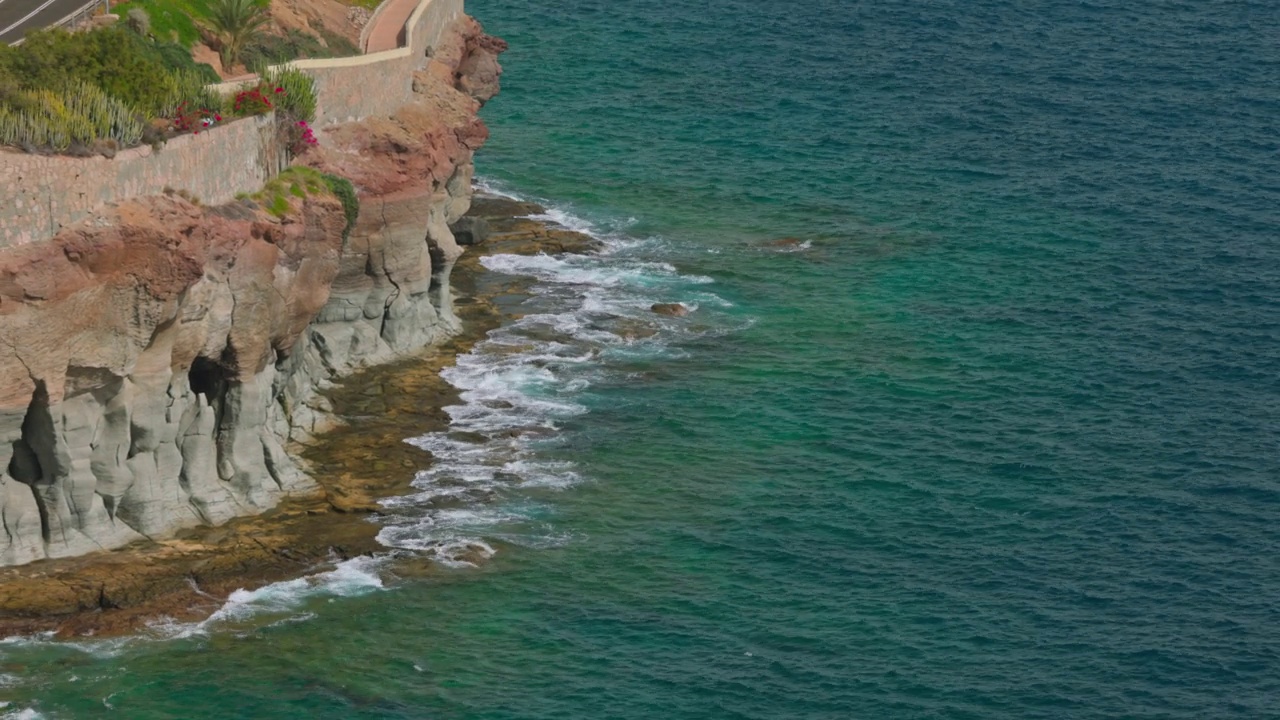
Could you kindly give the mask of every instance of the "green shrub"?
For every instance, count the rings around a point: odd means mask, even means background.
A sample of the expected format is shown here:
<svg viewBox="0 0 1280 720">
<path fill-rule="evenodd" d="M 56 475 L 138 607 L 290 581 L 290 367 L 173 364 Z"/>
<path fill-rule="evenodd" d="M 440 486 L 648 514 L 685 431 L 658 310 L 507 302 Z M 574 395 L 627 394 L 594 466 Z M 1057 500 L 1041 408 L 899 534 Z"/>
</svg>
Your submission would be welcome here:
<svg viewBox="0 0 1280 720">
<path fill-rule="evenodd" d="M 144 36 L 150 36 L 151 28 L 150 17 L 146 10 L 140 7 L 129 8 L 124 17 L 125 26 L 134 32 Z"/>
<path fill-rule="evenodd" d="M 198 73 L 205 84 L 212 84 L 221 82 L 221 78 L 213 67 L 206 63 L 196 63 L 191 55 L 190 50 L 175 42 L 156 42 L 154 46 L 167 67 L 175 71 L 187 71 Z"/>
<path fill-rule="evenodd" d="M 0 75 L 11 75 L 25 89 L 58 88 L 74 81 L 82 81 L 98 87 L 108 94 L 144 112 L 152 113 L 163 107 L 174 86 L 170 70 L 159 51 L 150 42 L 123 27 L 111 27 L 90 32 L 70 33 L 58 28 L 29 33 L 21 46 L 0 46 Z"/>
<path fill-rule="evenodd" d="M 320 37 L 324 40 L 328 51 L 327 57 L 347 57 L 361 54 L 360 48 L 345 37 L 331 31 L 321 23 L 317 22 L 314 27 Z"/>
<path fill-rule="evenodd" d="M 291 196 L 301 198 L 324 193 L 331 193 L 341 202 L 346 220 L 343 235 L 344 242 L 355 225 L 359 212 L 359 205 L 354 186 L 347 178 L 325 173 L 303 166 L 294 166 L 285 170 L 266 184 L 261 191 L 248 197 L 258 202 L 269 212 L 280 218 L 292 208 Z"/>
<path fill-rule="evenodd" d="M 240 56 L 246 67 L 259 72 L 272 65 L 282 64 L 295 59 L 326 57 L 325 49 L 318 38 L 295 29 L 290 29 L 282 36 L 262 34 L 246 44 Z"/>
<path fill-rule="evenodd" d="M 315 117 L 317 102 L 314 81 L 309 75 L 288 66 L 265 74 L 262 79 L 263 83 L 270 88 L 276 111 L 286 116 L 283 120 L 295 123 L 298 121 L 313 122 Z"/>
<path fill-rule="evenodd" d="M 266 203 L 266 208 L 270 213 L 279 217 L 283 217 L 292 207 L 287 197 L 283 195 L 272 195 Z"/>
<path fill-rule="evenodd" d="M 344 37 L 332 32 L 317 22 L 315 28 L 319 37 L 291 28 L 282 35 L 261 35 L 246 45 L 241 54 L 241 58 L 247 68 L 259 73 L 270 66 L 284 64 L 297 59 L 341 57 L 361 54 L 359 48 Z"/>
<path fill-rule="evenodd" d="M 150 133 L 149 142 L 160 142 L 164 137 L 149 128 L 148 121 L 155 118 L 174 118 L 182 107 L 188 112 L 200 109 L 215 115 L 223 110 L 223 98 L 206 87 L 217 75 L 206 65 L 195 64 L 185 50 L 171 43 L 156 43 L 123 26 L 72 34 L 58 29 L 32 32 L 20 47 L 0 46 L 0 120 L 0 144 L 66 152 L 74 144 L 91 145 L 96 140 L 112 140 L 116 146 L 133 146 L 143 140 L 144 133 Z"/>
<path fill-rule="evenodd" d="M 357 220 L 359 212 L 359 203 L 354 186 L 347 178 L 326 173 L 321 176 L 328 188 L 339 200 L 343 206 L 346 219 L 346 225 L 343 232 L 343 240 L 346 241 Z"/>
<path fill-rule="evenodd" d="M 292 206 L 290 197 L 303 197 L 330 192 L 322 174 L 314 169 L 301 166 L 289 167 L 264 185 L 263 189 L 251 197 L 258 202 L 269 212 L 279 217 L 287 213 Z"/>
<path fill-rule="evenodd" d="M 176 108 L 184 105 L 189 108 L 196 108 L 204 110 L 211 114 L 223 113 L 226 101 L 220 93 L 210 89 L 203 73 L 192 69 L 178 72 L 173 75 L 175 81 L 171 93 L 166 99 L 166 105 L 158 115 L 164 117 L 172 117 Z"/>
</svg>

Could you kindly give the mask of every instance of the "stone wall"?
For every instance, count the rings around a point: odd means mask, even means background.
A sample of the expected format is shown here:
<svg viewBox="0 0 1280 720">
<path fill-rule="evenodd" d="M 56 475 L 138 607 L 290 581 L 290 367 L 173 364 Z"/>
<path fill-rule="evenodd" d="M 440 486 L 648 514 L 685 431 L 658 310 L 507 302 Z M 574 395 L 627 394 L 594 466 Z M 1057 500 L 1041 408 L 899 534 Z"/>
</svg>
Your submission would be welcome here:
<svg viewBox="0 0 1280 720">
<path fill-rule="evenodd" d="M 452 24 L 415 75 L 401 106 L 393 114 L 324 128 L 324 142 L 296 158 L 311 168 L 349 178 L 359 189 L 360 212 L 351 226 L 341 202 L 324 192 L 297 199 L 282 219 L 248 203 L 194 205 L 179 197 L 151 196 L 109 204 L 49 239 L 0 249 L 0 567 L 117 547 L 142 538 L 163 539 L 186 527 L 215 524 L 272 507 L 283 497 L 316 489 L 287 449 L 311 441 L 332 422 L 327 401 L 316 390 L 362 366 L 389 361 L 441 341 L 460 328 L 451 297 L 450 270 L 462 251 L 449 229 L 470 207 L 474 153 L 489 135 L 476 112 L 497 90 L 497 53 L 506 47 L 465 16 Z M 140 163 L 194 146 L 229 155 L 225 141 L 250 127 L 275 135 L 270 120 L 248 120 L 185 139 L 153 157 L 138 152 Z M 108 161 L 26 157 L 52 174 L 78 163 L 119 168 Z M 233 161 L 211 156 L 200 175 L 233 184 L 216 163 Z M 120 195 L 147 193 L 145 181 L 110 188 Z"/>
<path fill-rule="evenodd" d="M 36 155 L 0 150 L 0 248 L 44 240 L 110 202 L 162 193 L 165 189 L 182 190 L 208 205 L 232 200 L 237 193 L 256 191 L 282 167 L 269 117 L 234 122 L 194 135 L 175 137 L 157 151 L 145 146 L 124 151 L 112 159 Z M 412 99 L 413 72 L 425 65 L 428 56 L 454 22 L 463 16 L 463 0 L 422 0 L 407 22 L 406 47 L 358 57 L 299 61 L 293 65 L 315 77 L 318 95 L 317 124 L 390 114 Z M 239 84 L 223 84 L 229 89 Z"/>
<path fill-rule="evenodd" d="M 464 14 L 463 0 L 424 0 L 408 19 L 407 47 L 357 57 L 298 61 L 291 66 L 305 71 L 315 79 L 318 95 L 316 124 L 352 121 L 367 117 L 392 114 L 412 96 L 412 73 L 424 66 L 429 52 L 438 45 L 445 31 Z"/>
<path fill-rule="evenodd" d="M 0 248 L 47 239 L 106 204 L 128 198 L 160 194 L 167 188 L 183 191 L 209 205 L 232 200 L 236 193 L 259 189 L 279 168 L 280 158 L 274 144 L 274 120 L 270 115 L 231 123 L 193 135 L 175 137 L 156 151 L 147 145 L 119 152 L 112 160 L 101 156 L 86 158 L 29 154 L 15 151 L 0 151 Z"/>
<path fill-rule="evenodd" d="M 357 120 L 372 116 L 392 114 L 412 96 L 412 73 L 425 66 L 427 58 L 453 23 L 464 16 L 464 0 L 422 0 L 406 22 L 405 47 L 353 57 L 303 60 L 287 63 L 288 67 L 305 71 L 315 79 L 317 88 L 317 124 Z M 222 83 L 214 87 L 225 94 L 232 93 L 244 84 L 244 79 Z"/>
</svg>

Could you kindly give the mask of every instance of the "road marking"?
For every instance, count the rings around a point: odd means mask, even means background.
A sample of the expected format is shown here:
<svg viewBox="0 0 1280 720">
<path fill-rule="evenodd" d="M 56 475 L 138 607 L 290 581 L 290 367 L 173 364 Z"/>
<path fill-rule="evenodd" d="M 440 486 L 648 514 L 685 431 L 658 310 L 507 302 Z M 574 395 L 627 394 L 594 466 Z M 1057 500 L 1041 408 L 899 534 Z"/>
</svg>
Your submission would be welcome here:
<svg viewBox="0 0 1280 720">
<path fill-rule="evenodd" d="M 58 0 L 45 0 L 45 2 L 19 20 L 4 29 L 0 30 L 0 36 L 3 36 L 22 24 Z"/>
</svg>

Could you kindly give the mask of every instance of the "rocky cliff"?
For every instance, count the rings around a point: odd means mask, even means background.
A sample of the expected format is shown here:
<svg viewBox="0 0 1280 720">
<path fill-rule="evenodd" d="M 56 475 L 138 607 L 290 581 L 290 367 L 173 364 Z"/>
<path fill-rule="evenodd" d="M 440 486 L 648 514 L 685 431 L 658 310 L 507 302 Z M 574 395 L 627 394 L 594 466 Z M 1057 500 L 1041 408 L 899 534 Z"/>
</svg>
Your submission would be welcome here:
<svg viewBox="0 0 1280 720">
<path fill-rule="evenodd" d="M 102 210 L 49 241 L 0 251 L 0 564 L 9 565 L 106 549 L 269 509 L 285 496 L 315 487 L 287 449 L 310 440 L 329 423 L 325 401 L 314 390 L 360 366 L 387 361 L 438 341 L 459 328 L 450 300 L 449 272 L 461 251 L 449 228 L 470 206 L 473 153 L 488 135 L 475 112 L 497 90 L 497 55 L 505 46 L 464 17 L 414 77 L 414 98 L 393 116 L 325 128 L 320 143 L 298 162 L 352 179 L 359 193 L 360 214 L 350 228 L 340 202 L 325 192 L 294 199 L 283 217 L 270 216 L 250 200 L 204 208 L 177 197 L 140 198 Z"/>
</svg>

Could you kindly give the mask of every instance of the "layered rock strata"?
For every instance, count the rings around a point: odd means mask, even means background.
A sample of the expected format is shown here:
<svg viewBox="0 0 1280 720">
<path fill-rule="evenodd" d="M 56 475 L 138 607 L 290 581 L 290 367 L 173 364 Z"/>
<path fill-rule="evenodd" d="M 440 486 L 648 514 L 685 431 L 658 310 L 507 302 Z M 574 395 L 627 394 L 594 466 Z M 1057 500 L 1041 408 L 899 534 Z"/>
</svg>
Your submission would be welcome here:
<svg viewBox="0 0 1280 720">
<path fill-rule="evenodd" d="M 309 440 L 329 423 L 326 401 L 314 392 L 331 378 L 420 349 L 458 330 L 447 279 L 460 250 L 448 228 L 470 205 L 471 155 L 488 134 L 474 113 L 496 88 L 496 54 L 504 47 L 465 17 L 415 77 L 414 98 L 394 116 L 330 128 L 302 162 L 352 178 L 359 192 L 360 214 L 350 229 L 339 201 L 326 195 L 297 199 L 283 217 L 268 216 L 249 200 L 206 209 L 174 197 L 141 198 L 104 209 L 49 241 L 0 250 L 0 566 L 77 555 L 261 512 L 288 496 L 316 487 L 286 449 Z"/>
<path fill-rule="evenodd" d="M 458 403 L 456 392 L 438 373 L 493 328 L 522 312 L 531 279 L 487 271 L 480 259 L 487 254 L 531 254 L 594 251 L 599 245 L 590 237 L 523 217 L 545 212 L 540 206 L 497 198 L 476 197 L 466 220 L 485 223 L 491 232 L 482 245 L 460 257 L 452 276 L 464 331 L 439 344 L 395 362 L 363 368 L 322 394 L 343 423 L 300 453 L 323 491 L 288 498 L 268 513 L 236 519 L 222 526 L 197 526 L 157 543 L 138 543 L 123 550 L 0 568 L 0 636 L 56 631 L 61 637 L 96 636 L 134 632 L 161 616 L 181 621 L 202 620 L 220 608 L 232 592 L 311 574 L 335 561 L 382 550 L 376 538 L 381 526 L 368 517 L 382 511 L 378 499 L 412 493 L 411 478 L 430 466 L 430 455 L 402 439 L 449 426 L 445 406 Z M 386 581 L 433 571 L 430 561 L 403 556 L 391 569 Z M 643 325 L 618 329 L 627 338 L 654 332 Z"/>
</svg>

